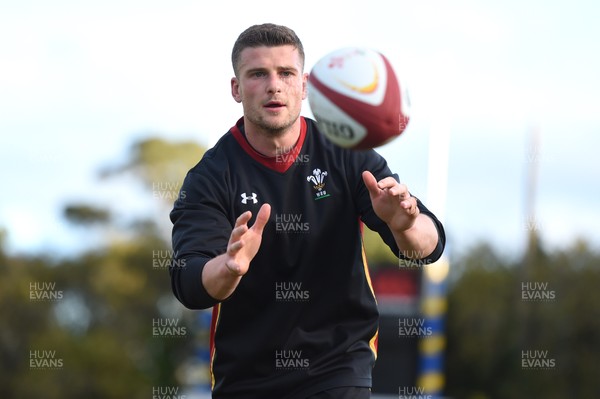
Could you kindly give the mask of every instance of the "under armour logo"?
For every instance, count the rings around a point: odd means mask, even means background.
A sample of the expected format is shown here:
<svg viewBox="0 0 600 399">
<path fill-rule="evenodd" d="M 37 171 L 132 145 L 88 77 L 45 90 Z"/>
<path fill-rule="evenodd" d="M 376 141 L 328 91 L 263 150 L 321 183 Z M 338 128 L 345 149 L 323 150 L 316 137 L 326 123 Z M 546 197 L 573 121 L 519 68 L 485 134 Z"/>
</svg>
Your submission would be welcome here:
<svg viewBox="0 0 600 399">
<path fill-rule="evenodd" d="M 252 203 L 255 204 L 258 202 L 256 193 L 252 193 L 252 196 L 247 196 L 246 192 L 241 194 L 242 199 L 241 202 L 246 205 L 248 200 L 252 200 Z"/>
</svg>

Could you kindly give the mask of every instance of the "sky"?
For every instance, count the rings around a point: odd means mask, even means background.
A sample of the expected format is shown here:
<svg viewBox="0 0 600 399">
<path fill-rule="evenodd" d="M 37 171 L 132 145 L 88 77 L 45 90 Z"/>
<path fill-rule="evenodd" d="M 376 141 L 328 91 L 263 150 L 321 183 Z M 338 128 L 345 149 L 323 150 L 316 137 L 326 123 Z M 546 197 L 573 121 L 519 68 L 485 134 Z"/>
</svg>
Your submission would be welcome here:
<svg viewBox="0 0 600 399">
<path fill-rule="evenodd" d="M 151 134 L 170 140 L 194 140 L 209 148 L 241 115 L 241 106 L 230 97 L 230 50 L 239 33 L 252 24 L 270 22 L 287 25 L 296 31 L 306 50 L 306 72 L 325 54 L 345 46 L 366 46 L 384 53 L 408 89 L 411 101 L 410 122 L 402 136 L 378 149 L 408 188 L 442 217 L 447 230 L 449 248 L 459 253 L 485 240 L 507 255 L 521 253 L 528 230 L 535 229 L 549 248 L 565 248 L 581 237 L 600 249 L 600 161 L 597 153 L 600 143 L 600 24 L 600 6 L 594 1 L 385 1 L 308 1 L 287 3 L 234 1 L 204 2 L 193 0 L 157 1 L 118 0 L 72 1 L 0 0 L 0 227 L 8 232 L 6 248 L 13 253 L 69 254 L 96 245 L 93 238 L 64 223 L 62 208 L 68 202 L 85 201 L 105 206 L 123 218 L 150 211 L 165 224 L 168 216 L 151 193 L 128 180 L 98 181 L 97 172 L 106 165 L 123 162 L 132 143 Z M 444 148 L 433 133 L 441 131 L 449 133 L 448 162 L 436 166 L 447 179 L 433 191 L 428 178 L 430 148 Z M 528 170 L 536 173 L 533 217 L 526 212 Z M 303 115 L 311 117 L 310 106 L 305 100 Z M 538 142 L 531 141 L 537 131 Z"/>
</svg>

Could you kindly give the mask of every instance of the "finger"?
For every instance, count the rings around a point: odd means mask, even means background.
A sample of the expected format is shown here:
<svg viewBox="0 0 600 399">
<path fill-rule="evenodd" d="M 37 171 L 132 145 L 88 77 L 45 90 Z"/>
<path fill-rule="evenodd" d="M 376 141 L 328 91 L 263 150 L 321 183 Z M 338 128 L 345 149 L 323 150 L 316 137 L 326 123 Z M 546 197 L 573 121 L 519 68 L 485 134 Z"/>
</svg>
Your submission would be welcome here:
<svg viewBox="0 0 600 399">
<path fill-rule="evenodd" d="M 410 215 L 414 215 L 418 213 L 419 211 L 415 197 L 411 197 L 401 202 L 400 204 L 403 209 L 406 209 L 408 214 Z"/>
<path fill-rule="evenodd" d="M 377 181 L 373 174 L 372 173 L 368 171 L 364 171 L 362 174 L 363 181 L 365 185 L 371 196 L 375 196 L 379 195 L 380 190 L 378 186 Z"/>
<path fill-rule="evenodd" d="M 377 186 L 381 189 L 389 189 L 399 185 L 398 181 L 392 177 L 390 176 L 389 176 L 377 182 Z"/>
<path fill-rule="evenodd" d="M 417 216 L 421 213 L 420 212 L 419 208 L 415 205 L 411 210 L 410 214 L 413 216 Z"/>
<path fill-rule="evenodd" d="M 243 213 L 236 219 L 234 229 L 242 225 L 245 225 L 250 219 L 252 215 L 251 211 L 247 211 Z"/>
<path fill-rule="evenodd" d="M 240 247 L 241 243 L 238 243 L 243 235 L 247 232 L 248 228 L 247 223 L 251 216 L 251 211 L 246 211 L 237 218 L 234 228 L 231 233 L 230 236 L 228 248 L 228 251 L 233 251 L 238 252 Z"/>
<path fill-rule="evenodd" d="M 253 226 L 252 227 L 258 234 L 262 234 L 263 230 L 269 219 L 271 211 L 271 206 L 265 202 L 260 208 Z"/>
<path fill-rule="evenodd" d="M 242 240 L 241 240 L 230 243 L 228 248 L 228 252 L 230 256 L 234 256 L 244 245 L 244 243 Z"/>
<path fill-rule="evenodd" d="M 389 190 L 391 194 L 398 196 L 401 201 L 406 200 L 412 198 L 408 189 L 406 185 L 404 184 L 399 184 Z"/>
<path fill-rule="evenodd" d="M 230 243 L 233 243 L 240 240 L 239 239 L 248 231 L 248 228 L 246 224 L 245 224 L 238 226 L 232 230 L 230 237 Z"/>
<path fill-rule="evenodd" d="M 238 252 L 243 248 L 245 244 L 243 240 L 241 240 L 234 242 L 230 242 L 227 249 L 227 253 L 230 258 L 233 259 L 237 256 Z"/>
<path fill-rule="evenodd" d="M 410 207 L 416 206 L 416 199 L 413 197 L 408 197 L 400 202 L 401 207 L 405 209 L 412 208 Z"/>
</svg>

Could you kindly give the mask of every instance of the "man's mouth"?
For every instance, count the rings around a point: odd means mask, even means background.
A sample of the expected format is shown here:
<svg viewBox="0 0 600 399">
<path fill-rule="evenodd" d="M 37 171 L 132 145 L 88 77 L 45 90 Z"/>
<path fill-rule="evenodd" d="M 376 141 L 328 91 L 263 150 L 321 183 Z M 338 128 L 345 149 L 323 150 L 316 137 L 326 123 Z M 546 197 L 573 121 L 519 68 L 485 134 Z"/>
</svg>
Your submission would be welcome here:
<svg viewBox="0 0 600 399">
<path fill-rule="evenodd" d="M 264 105 L 265 108 L 276 109 L 280 108 L 285 106 L 285 104 L 281 102 L 277 101 L 270 101 Z"/>
</svg>

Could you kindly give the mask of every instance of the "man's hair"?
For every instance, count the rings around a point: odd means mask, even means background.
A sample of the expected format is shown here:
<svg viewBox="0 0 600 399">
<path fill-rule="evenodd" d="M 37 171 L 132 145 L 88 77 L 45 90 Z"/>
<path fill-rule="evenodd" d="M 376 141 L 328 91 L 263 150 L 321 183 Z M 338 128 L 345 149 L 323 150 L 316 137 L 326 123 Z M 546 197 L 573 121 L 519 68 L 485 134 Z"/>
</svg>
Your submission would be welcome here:
<svg viewBox="0 0 600 399">
<path fill-rule="evenodd" d="M 300 56 L 303 68 L 305 58 L 303 46 L 300 40 L 293 30 L 285 26 L 268 23 L 258 25 L 253 25 L 240 34 L 233 47 L 232 54 L 232 63 L 235 75 L 238 76 L 238 71 L 241 53 L 244 49 L 249 47 L 253 48 L 265 46 L 268 47 L 273 47 L 287 45 L 291 45 L 296 48 Z"/>
</svg>

